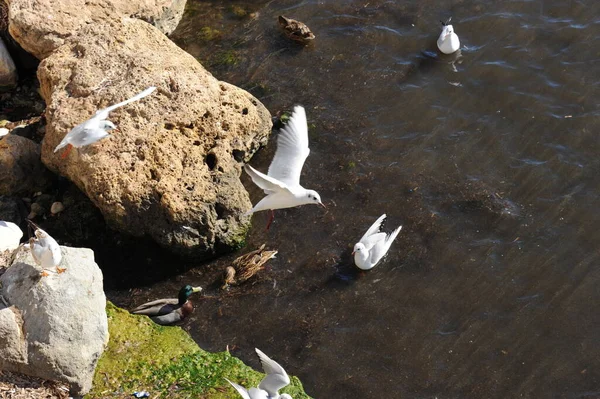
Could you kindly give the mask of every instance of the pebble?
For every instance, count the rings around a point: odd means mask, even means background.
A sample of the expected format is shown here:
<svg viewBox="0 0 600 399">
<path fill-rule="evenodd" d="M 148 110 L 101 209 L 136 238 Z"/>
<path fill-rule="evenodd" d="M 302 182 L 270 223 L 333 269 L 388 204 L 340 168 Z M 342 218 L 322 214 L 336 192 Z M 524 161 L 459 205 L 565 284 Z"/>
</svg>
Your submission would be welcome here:
<svg viewBox="0 0 600 399">
<path fill-rule="evenodd" d="M 54 202 L 51 206 L 50 212 L 54 215 L 59 213 L 63 211 L 65 208 L 65 207 L 62 202 Z"/>
</svg>

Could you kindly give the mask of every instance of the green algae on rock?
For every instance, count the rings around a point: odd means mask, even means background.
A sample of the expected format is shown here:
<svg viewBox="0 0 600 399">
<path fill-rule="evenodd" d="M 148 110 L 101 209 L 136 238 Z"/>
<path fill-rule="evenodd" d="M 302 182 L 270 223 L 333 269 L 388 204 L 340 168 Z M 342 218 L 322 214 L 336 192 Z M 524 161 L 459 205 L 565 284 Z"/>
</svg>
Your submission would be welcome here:
<svg viewBox="0 0 600 399">
<path fill-rule="evenodd" d="M 264 375 L 255 371 L 227 352 L 211 353 L 201 350 L 185 331 L 178 327 L 165 327 L 154 324 L 147 317 L 132 315 L 108 302 L 107 310 L 110 338 L 107 348 L 98 363 L 94 379 L 93 389 L 85 398 L 131 398 L 131 392 L 145 390 L 150 392 L 152 397 L 171 398 L 203 398 L 207 399 L 238 398 L 238 394 L 230 387 L 225 378 L 247 386 L 256 386 Z M 295 399 L 308 399 L 298 378 L 291 376 L 291 384 L 282 391 L 291 395 Z"/>
</svg>

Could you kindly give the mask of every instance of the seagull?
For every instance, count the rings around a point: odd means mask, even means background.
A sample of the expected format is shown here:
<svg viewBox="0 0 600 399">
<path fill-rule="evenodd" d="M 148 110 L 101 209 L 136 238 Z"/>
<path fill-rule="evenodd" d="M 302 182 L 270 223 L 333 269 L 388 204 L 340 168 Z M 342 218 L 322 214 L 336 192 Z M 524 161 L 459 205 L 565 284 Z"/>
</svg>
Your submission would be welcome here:
<svg viewBox="0 0 600 399">
<path fill-rule="evenodd" d="M 58 274 L 63 272 L 67 269 L 59 267 L 62 259 L 61 249 L 56 241 L 48 233 L 43 230 L 36 224 L 30 220 L 27 220 L 30 226 L 34 231 L 34 237 L 30 238 L 29 242 L 31 253 L 37 265 L 42 267 L 41 276 L 47 276 L 48 274 L 45 270 L 55 267 Z"/>
<path fill-rule="evenodd" d="M 23 234 L 22 230 L 14 223 L 4 221 L 0 221 L 0 252 L 8 250 L 12 250 L 16 249 L 19 245 L 20 239 L 22 238 Z"/>
<path fill-rule="evenodd" d="M 363 270 L 370 270 L 385 256 L 393 242 L 401 230 L 402 226 L 400 226 L 390 234 L 380 232 L 380 227 L 383 221 L 386 217 L 386 214 L 379 217 L 363 236 L 358 243 L 355 244 L 352 254 L 357 267 Z"/>
<path fill-rule="evenodd" d="M 263 370 L 267 374 L 260 383 L 258 388 L 253 388 L 247 389 L 226 379 L 238 392 L 244 399 L 293 399 L 289 394 L 279 394 L 279 390 L 290 384 L 290 380 L 285 370 L 278 363 L 271 359 L 256 347 L 255 350 L 259 357 L 263 366 Z"/>
<path fill-rule="evenodd" d="M 325 207 L 322 203 L 319 194 L 313 190 L 308 190 L 301 186 L 299 182 L 303 165 L 310 152 L 308 144 L 308 131 L 305 111 L 302 106 L 295 106 L 292 114 L 288 122 L 279 135 L 277 142 L 277 150 L 266 175 L 256 170 L 249 165 L 244 165 L 244 170 L 249 174 L 253 181 L 258 187 L 262 188 L 267 196 L 260 201 L 248 212 L 244 216 L 263 210 L 271 210 L 271 216 L 266 229 L 268 229 L 274 217 L 273 210 L 278 209 L 294 207 L 306 204 L 317 204 Z"/>
<path fill-rule="evenodd" d="M 445 54 L 451 54 L 455 52 L 459 49 L 460 45 L 460 41 L 456 33 L 454 33 L 453 26 L 449 24 L 451 19 L 450 17 L 447 22 L 439 21 L 442 23 L 443 27 L 442 31 L 437 41 L 437 45 L 440 51 Z"/>
<path fill-rule="evenodd" d="M 55 153 L 62 148 L 68 145 L 68 150 L 63 154 L 61 158 L 65 159 L 73 146 L 79 148 L 96 142 L 108 136 L 109 136 L 108 129 L 116 129 L 115 125 L 107 119 L 111 111 L 147 96 L 157 88 L 152 86 L 133 97 L 124 101 L 97 111 L 95 115 L 89 119 L 73 128 L 63 139 L 54 150 Z"/>
</svg>

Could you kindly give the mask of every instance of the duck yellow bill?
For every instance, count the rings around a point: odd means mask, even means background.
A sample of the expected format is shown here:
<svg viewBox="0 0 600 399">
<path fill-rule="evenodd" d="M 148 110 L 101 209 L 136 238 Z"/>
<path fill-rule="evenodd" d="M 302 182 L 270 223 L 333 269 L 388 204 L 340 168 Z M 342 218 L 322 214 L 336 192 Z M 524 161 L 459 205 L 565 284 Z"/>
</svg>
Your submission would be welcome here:
<svg viewBox="0 0 600 399">
<path fill-rule="evenodd" d="M 192 287 L 192 292 L 194 293 L 203 291 L 202 290 L 202 289 L 199 285 L 198 287 Z"/>
</svg>

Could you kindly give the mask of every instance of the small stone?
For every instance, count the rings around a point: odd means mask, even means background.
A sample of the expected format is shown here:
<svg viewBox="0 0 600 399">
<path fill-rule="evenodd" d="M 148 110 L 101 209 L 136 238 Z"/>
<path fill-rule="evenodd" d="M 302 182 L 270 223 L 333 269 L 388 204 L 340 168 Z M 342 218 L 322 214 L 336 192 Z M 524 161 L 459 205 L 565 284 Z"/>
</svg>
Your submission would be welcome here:
<svg viewBox="0 0 600 399">
<path fill-rule="evenodd" d="M 44 213 L 44 209 L 40 204 L 36 202 L 31 205 L 31 212 L 33 212 L 39 215 L 41 215 Z"/>
<path fill-rule="evenodd" d="M 51 205 L 51 209 L 50 210 L 53 215 L 57 214 L 61 212 L 65 209 L 65 207 L 62 202 L 55 202 Z"/>
<path fill-rule="evenodd" d="M 11 88 L 16 86 L 17 82 L 17 76 L 16 67 L 2 39 L 0 39 L 0 87 L 5 88 Z"/>
</svg>

